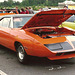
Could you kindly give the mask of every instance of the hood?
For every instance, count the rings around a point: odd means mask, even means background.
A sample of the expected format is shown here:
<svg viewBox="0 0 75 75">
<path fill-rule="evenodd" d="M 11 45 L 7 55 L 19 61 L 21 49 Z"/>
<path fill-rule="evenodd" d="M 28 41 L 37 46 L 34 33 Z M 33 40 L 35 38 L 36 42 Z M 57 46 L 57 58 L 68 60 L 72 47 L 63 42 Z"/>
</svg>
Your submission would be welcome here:
<svg viewBox="0 0 75 75">
<path fill-rule="evenodd" d="M 33 16 L 22 28 L 24 29 L 25 28 L 37 27 L 44 26 L 54 26 L 54 27 L 58 26 L 63 22 L 68 19 L 68 18 L 74 14 L 75 14 L 75 10 L 67 10 L 63 9 L 61 10 L 57 10 L 43 11 L 38 13 Z"/>
</svg>

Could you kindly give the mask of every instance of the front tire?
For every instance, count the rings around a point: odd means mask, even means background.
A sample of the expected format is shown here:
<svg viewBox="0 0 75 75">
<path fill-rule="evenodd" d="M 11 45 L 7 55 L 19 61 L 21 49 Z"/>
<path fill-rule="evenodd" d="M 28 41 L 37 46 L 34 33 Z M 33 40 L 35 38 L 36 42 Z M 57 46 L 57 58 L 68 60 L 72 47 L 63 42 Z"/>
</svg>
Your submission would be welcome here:
<svg viewBox="0 0 75 75">
<path fill-rule="evenodd" d="M 26 64 L 27 62 L 27 56 L 28 56 L 24 49 L 24 48 L 20 43 L 17 48 L 17 53 L 18 61 L 23 64 Z"/>
</svg>

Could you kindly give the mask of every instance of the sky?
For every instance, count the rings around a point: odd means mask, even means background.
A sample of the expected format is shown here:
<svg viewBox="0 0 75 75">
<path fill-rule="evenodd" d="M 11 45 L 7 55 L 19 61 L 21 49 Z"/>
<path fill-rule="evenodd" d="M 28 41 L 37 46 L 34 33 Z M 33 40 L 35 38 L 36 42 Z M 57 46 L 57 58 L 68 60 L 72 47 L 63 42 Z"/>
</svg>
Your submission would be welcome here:
<svg viewBox="0 0 75 75">
<path fill-rule="evenodd" d="M 0 2 L 9 1 L 7 0 L 0 0 Z M 17 1 L 22 2 L 22 0 L 14 0 L 12 1 Z"/>
</svg>

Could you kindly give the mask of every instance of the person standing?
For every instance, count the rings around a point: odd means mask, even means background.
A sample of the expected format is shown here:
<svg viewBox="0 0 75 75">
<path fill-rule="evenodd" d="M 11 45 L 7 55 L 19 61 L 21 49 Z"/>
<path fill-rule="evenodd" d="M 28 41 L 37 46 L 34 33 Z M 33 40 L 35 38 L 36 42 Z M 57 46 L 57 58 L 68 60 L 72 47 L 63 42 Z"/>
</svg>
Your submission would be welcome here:
<svg viewBox="0 0 75 75">
<path fill-rule="evenodd" d="M 3 11 L 3 13 L 7 13 L 5 8 Z"/>
<path fill-rule="evenodd" d="M 68 6 L 66 5 L 65 4 L 64 9 L 68 9 Z"/>
<path fill-rule="evenodd" d="M 26 14 L 23 8 L 21 8 L 21 10 L 20 14 Z"/>
<path fill-rule="evenodd" d="M 34 12 L 30 6 L 28 10 L 29 12 L 29 14 L 34 14 Z"/>
<path fill-rule="evenodd" d="M 28 8 L 26 6 L 25 8 L 25 13 L 28 14 L 29 14 Z"/>
<path fill-rule="evenodd" d="M 16 14 L 20 14 L 20 11 L 16 5 Z"/>
</svg>

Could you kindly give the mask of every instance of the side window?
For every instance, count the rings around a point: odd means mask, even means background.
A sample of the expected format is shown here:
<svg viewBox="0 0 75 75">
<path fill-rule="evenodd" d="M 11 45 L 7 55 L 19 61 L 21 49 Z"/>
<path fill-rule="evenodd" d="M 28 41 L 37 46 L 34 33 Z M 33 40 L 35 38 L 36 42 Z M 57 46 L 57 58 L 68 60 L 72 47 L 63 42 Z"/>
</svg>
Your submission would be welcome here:
<svg viewBox="0 0 75 75">
<path fill-rule="evenodd" d="M 9 28 L 10 27 L 11 19 L 12 18 L 3 18 L 0 22 L 0 26 Z"/>
</svg>

